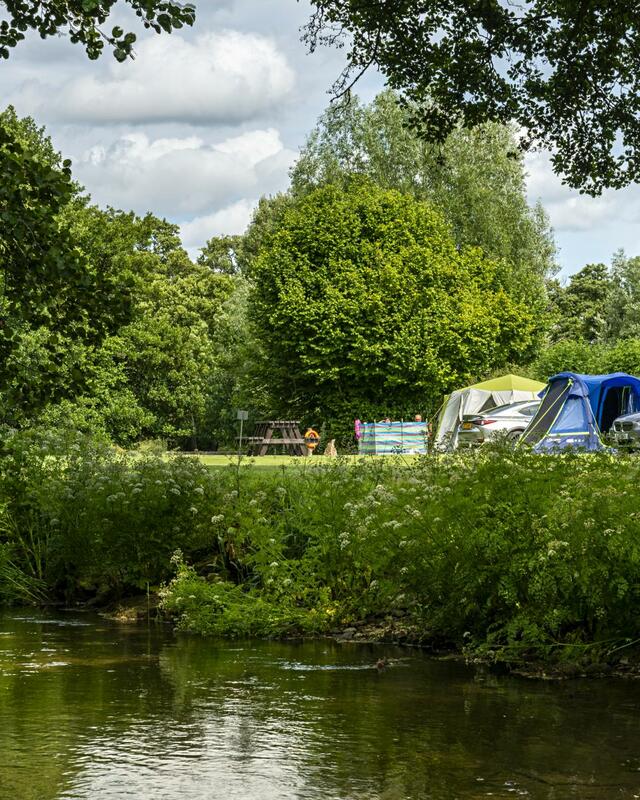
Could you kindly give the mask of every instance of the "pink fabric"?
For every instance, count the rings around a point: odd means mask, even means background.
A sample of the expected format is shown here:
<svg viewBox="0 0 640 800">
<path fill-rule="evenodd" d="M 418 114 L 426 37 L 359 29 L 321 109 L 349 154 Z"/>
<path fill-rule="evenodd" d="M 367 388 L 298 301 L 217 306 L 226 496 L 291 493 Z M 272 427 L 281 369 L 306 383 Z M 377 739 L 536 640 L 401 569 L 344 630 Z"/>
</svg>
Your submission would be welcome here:
<svg viewBox="0 0 640 800">
<path fill-rule="evenodd" d="M 356 419 L 354 423 L 354 426 L 355 436 L 358 440 L 362 438 L 361 423 L 360 419 Z"/>
</svg>

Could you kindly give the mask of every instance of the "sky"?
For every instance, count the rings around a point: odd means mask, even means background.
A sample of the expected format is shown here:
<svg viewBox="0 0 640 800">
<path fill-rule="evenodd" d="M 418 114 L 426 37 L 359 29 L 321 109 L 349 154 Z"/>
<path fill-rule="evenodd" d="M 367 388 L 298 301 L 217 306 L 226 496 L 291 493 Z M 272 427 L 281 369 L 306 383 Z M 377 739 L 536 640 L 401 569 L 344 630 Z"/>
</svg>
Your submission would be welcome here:
<svg viewBox="0 0 640 800">
<path fill-rule="evenodd" d="M 330 100 L 329 90 L 344 65 L 344 50 L 324 48 L 310 55 L 300 40 L 300 30 L 311 14 L 307 0 L 196 0 L 196 26 L 168 35 L 143 32 L 136 19 L 119 10 L 111 21 L 137 33 L 136 58 L 121 65 L 107 52 L 96 62 L 89 61 L 82 48 L 61 37 L 44 40 L 31 35 L 0 66 L 0 88 L 4 105 L 12 102 L 20 115 L 30 115 L 47 128 L 57 149 L 73 161 L 73 173 L 99 205 L 155 213 L 181 225 L 184 244 L 193 255 L 213 235 L 242 233 L 260 196 L 287 189 L 291 167 L 309 132 Z M 527 155 L 529 201 L 542 201 L 554 228 L 562 279 L 589 262 L 608 261 L 620 247 L 630 255 L 640 255 L 640 187 L 636 186 L 590 198 L 567 188 L 552 171 L 547 153 Z M 359 82 L 357 92 L 367 102 L 384 86 L 384 78 L 373 71 Z"/>
</svg>

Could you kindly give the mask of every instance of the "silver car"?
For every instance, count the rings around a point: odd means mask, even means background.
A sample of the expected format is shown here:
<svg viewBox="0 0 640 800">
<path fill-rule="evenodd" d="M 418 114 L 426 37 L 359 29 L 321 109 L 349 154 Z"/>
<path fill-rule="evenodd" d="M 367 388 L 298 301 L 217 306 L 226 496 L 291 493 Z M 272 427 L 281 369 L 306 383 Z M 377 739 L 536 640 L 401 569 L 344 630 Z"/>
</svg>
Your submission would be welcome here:
<svg viewBox="0 0 640 800">
<path fill-rule="evenodd" d="M 615 419 L 609 433 L 609 437 L 612 444 L 631 449 L 640 449 L 640 413 L 634 413 L 623 415 Z"/>
<path fill-rule="evenodd" d="M 511 441 L 519 439 L 539 407 L 541 401 L 533 401 L 529 400 L 503 405 L 479 414 L 469 415 L 464 415 L 458 430 L 458 442 L 459 446 L 467 447 L 479 445 L 493 438 L 499 438 L 503 437 Z"/>
</svg>

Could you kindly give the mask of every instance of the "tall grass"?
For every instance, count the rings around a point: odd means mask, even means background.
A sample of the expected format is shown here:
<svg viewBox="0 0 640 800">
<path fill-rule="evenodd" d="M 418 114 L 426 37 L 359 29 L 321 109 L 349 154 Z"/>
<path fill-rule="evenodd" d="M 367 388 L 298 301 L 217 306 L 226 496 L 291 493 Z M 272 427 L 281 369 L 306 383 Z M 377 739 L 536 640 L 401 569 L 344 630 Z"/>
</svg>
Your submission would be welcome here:
<svg viewBox="0 0 640 800">
<path fill-rule="evenodd" d="M 611 454 L 539 456 L 523 450 L 485 449 L 473 454 L 423 457 L 410 465 L 386 461 L 336 462 L 311 469 L 260 471 L 244 465 L 209 471 L 190 457 L 165 460 L 154 455 L 128 455 L 79 437 L 21 433 L 5 443 L 0 472 L 0 599 L 40 601 L 45 591 L 50 599 L 108 598 L 163 584 L 163 608 L 186 630 L 215 635 L 266 635 L 326 631 L 347 623 L 393 612 L 402 617 L 417 639 L 460 647 L 509 660 L 620 657 L 640 636 L 640 547 L 639 458 Z"/>
</svg>

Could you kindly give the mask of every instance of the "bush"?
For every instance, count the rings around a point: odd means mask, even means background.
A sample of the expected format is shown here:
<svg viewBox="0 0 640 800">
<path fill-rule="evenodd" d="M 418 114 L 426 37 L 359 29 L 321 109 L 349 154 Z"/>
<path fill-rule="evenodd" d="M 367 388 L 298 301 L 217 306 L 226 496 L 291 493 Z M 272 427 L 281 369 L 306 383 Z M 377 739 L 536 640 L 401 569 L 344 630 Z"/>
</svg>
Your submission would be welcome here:
<svg viewBox="0 0 640 800">
<path fill-rule="evenodd" d="M 284 475 L 248 474 L 238 497 L 227 507 L 220 534 L 232 552 L 237 577 L 244 594 L 227 595 L 224 615 L 201 607 L 220 602 L 219 589 L 203 584 L 199 592 L 193 590 L 194 573 L 179 575 L 167 589 L 166 598 L 195 594 L 198 600 L 181 608 L 181 627 L 202 632 L 225 632 L 230 606 L 248 603 L 246 593 L 282 609 L 315 610 L 316 630 L 397 610 L 405 613 L 422 641 L 448 643 L 505 659 L 573 657 L 587 647 L 603 652 L 637 637 L 640 577 L 640 515 L 635 509 L 635 487 L 640 476 L 638 459 L 602 454 L 570 454 L 540 457 L 525 450 L 486 449 L 474 454 L 423 458 L 414 469 L 371 462 L 350 466 L 344 463 Z M 212 614 L 204 624 L 202 613 Z"/>
<path fill-rule="evenodd" d="M 169 558 L 175 549 L 181 547 L 193 554 L 211 549 L 212 532 L 207 504 L 216 500 L 215 480 L 198 461 L 189 457 L 165 459 L 152 455 L 125 453 L 76 433 L 31 431 L 14 435 L 5 442 L 0 477 L 0 491 L 4 499 L 2 541 L 10 545 L 23 572 L 45 582 L 52 597 L 63 596 L 69 600 L 87 593 L 108 592 L 116 594 L 157 584 L 170 575 Z"/>
</svg>

